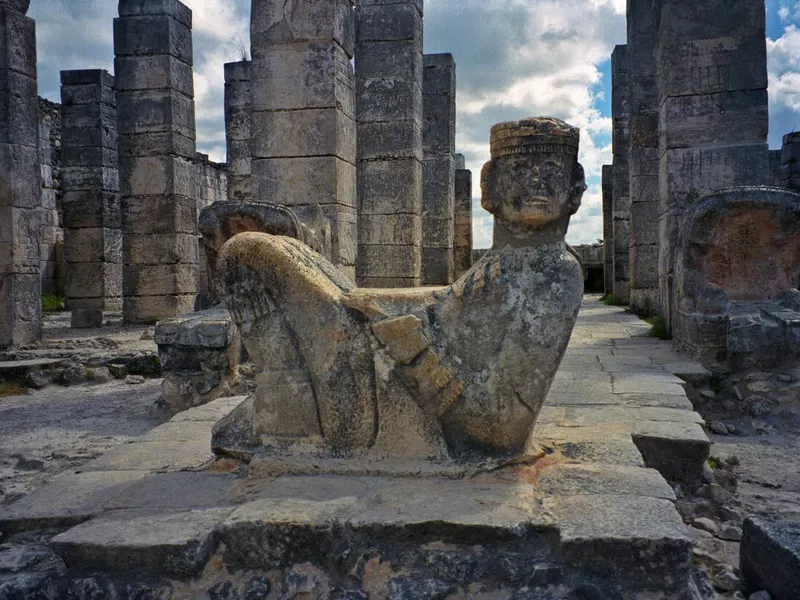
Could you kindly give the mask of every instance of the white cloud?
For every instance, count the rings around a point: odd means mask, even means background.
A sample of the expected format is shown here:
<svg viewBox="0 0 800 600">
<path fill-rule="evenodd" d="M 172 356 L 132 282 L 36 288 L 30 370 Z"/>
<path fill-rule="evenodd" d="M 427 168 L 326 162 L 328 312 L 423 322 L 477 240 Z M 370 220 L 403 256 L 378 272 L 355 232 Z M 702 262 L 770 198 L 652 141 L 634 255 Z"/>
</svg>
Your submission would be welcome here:
<svg viewBox="0 0 800 600">
<path fill-rule="evenodd" d="M 787 22 L 784 27 L 783 34 L 776 40 L 767 39 L 770 107 L 770 145 L 774 148 L 780 147 L 782 135 L 800 128 L 800 31 L 796 22 Z M 791 18 L 800 22 L 800 3 L 796 3 Z"/>
</svg>

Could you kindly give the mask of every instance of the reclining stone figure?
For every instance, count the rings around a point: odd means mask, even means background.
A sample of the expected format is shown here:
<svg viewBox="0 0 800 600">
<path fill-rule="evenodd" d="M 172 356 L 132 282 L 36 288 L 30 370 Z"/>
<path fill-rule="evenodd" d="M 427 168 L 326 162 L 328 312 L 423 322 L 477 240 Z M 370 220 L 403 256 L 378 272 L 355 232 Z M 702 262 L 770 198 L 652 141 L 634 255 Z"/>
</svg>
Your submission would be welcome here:
<svg viewBox="0 0 800 600">
<path fill-rule="evenodd" d="M 327 260 L 295 239 L 259 233 L 242 233 L 230 239 L 220 251 L 218 268 L 225 285 L 227 302 L 253 363 L 261 370 L 256 394 L 227 420 L 216 425 L 214 450 L 235 453 L 246 447 L 279 452 L 291 447 L 316 448 L 329 457 L 483 460 L 513 458 L 523 453 L 571 335 L 583 293 L 582 267 L 563 242 L 571 215 L 576 212 L 585 189 L 583 170 L 578 161 L 579 130 L 557 119 L 539 118 L 495 125 L 491 133 L 491 158 L 482 171 L 482 205 L 495 216 L 494 247 L 453 285 L 447 287 L 385 290 L 356 288 Z"/>
</svg>

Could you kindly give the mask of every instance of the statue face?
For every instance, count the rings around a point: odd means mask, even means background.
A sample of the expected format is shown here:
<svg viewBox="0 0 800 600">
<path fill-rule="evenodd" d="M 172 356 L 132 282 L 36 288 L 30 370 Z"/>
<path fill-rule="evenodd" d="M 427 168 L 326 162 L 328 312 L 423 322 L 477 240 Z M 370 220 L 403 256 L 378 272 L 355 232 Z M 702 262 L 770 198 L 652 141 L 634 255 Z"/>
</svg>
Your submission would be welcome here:
<svg viewBox="0 0 800 600">
<path fill-rule="evenodd" d="M 506 222 L 519 224 L 528 228 L 536 228 L 551 222 L 574 214 L 579 207 L 582 194 L 586 188 L 582 168 L 572 155 L 559 153 L 547 154 L 526 154 L 497 157 L 484 166 L 481 179 L 482 195 L 482 207 Z"/>
</svg>

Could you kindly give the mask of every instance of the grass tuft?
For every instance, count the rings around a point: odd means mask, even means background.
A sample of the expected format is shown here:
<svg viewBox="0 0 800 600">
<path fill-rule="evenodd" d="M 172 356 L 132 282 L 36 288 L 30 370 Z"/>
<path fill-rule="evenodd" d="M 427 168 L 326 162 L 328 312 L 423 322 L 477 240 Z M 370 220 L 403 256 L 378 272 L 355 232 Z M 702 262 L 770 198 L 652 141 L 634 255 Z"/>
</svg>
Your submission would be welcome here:
<svg viewBox="0 0 800 600">
<path fill-rule="evenodd" d="M 665 320 L 660 315 L 656 315 L 643 320 L 650 325 L 652 329 L 652 335 L 657 338 L 663 340 L 669 340 L 670 338 Z"/>
<path fill-rule="evenodd" d="M 43 313 L 53 313 L 63 311 L 65 310 L 65 298 L 54 294 L 44 294 L 41 299 Z"/>
<path fill-rule="evenodd" d="M 26 393 L 26 388 L 20 385 L 15 383 L 11 383 L 0 381 L 0 398 L 5 397 L 15 396 L 22 395 Z"/>
</svg>

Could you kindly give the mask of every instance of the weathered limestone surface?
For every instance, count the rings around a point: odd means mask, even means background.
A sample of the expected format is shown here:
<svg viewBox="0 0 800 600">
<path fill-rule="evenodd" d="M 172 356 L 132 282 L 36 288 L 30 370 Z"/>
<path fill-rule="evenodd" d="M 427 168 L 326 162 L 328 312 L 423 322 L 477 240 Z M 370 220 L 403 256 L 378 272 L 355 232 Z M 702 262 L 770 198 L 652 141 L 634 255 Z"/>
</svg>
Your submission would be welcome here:
<svg viewBox="0 0 800 600">
<path fill-rule="evenodd" d="M 704 195 L 718 189 L 731 186 L 762 185 L 766 177 L 768 117 L 765 17 L 764 5 L 761 0 L 716 1 L 699 3 L 689 0 L 663 0 L 657 4 L 656 24 L 656 69 L 659 94 L 659 158 L 660 162 L 659 245 L 660 308 L 670 330 L 680 299 L 676 296 L 675 257 L 680 227 L 685 214 Z"/>
<path fill-rule="evenodd" d="M 64 253 L 67 266 L 67 303 L 72 312 L 71 325 L 75 328 L 91 328 L 103 326 L 104 310 L 120 310 L 122 306 L 122 239 L 117 142 L 117 108 L 113 77 L 104 70 L 61 71 L 62 127 L 62 186 L 64 193 L 62 200 L 64 229 Z"/>
<path fill-rule="evenodd" d="M 744 522 L 741 544 L 741 569 L 751 589 L 766 590 L 774 600 L 792 600 L 800 589 L 800 523 L 788 520 L 748 517 Z"/>
<path fill-rule="evenodd" d="M 422 228 L 421 215 L 422 204 L 423 42 L 423 22 L 422 3 L 413 0 L 386 2 L 379 0 L 362 0 L 356 8 L 356 112 L 358 135 L 358 187 L 359 209 L 357 278 L 360 285 L 367 287 L 418 287 L 420 283 Z"/>
<path fill-rule="evenodd" d="M 604 292 L 604 296 L 613 297 L 614 283 L 614 250 L 613 191 L 613 165 L 603 165 L 601 182 L 602 190 L 603 239 Z"/>
<path fill-rule="evenodd" d="M 615 304 L 628 304 L 630 297 L 630 269 L 629 264 L 630 242 L 630 217 L 631 211 L 629 169 L 630 129 L 630 68 L 627 47 L 619 44 L 612 54 L 612 109 L 613 129 L 612 133 L 613 153 L 612 194 L 613 201 L 614 283 L 613 300 Z"/>
<path fill-rule="evenodd" d="M 459 278 L 470 269 L 473 263 L 472 258 L 473 241 L 472 220 L 472 171 L 465 169 L 465 160 L 463 155 L 457 153 L 456 157 L 457 161 L 455 175 L 455 203 L 454 226 L 454 259 L 455 279 Z"/>
<path fill-rule="evenodd" d="M 654 56 L 655 32 L 653 0 L 629 0 L 627 7 L 627 50 L 629 74 L 628 90 L 629 96 L 629 140 L 630 253 L 629 257 L 630 297 L 631 308 L 638 314 L 649 315 L 657 313 L 659 300 L 658 265 L 658 182 L 659 171 L 658 152 L 658 92 L 656 88 L 656 68 Z"/>
<path fill-rule="evenodd" d="M 26 344 L 37 340 L 41 333 L 41 282 L 40 277 L 41 187 L 38 148 L 38 112 L 36 40 L 34 20 L 26 16 L 28 1 L 0 2 L 0 97 L 4 98 L 0 111 L 0 347 Z"/>
<path fill-rule="evenodd" d="M 330 222 L 332 231 L 332 261 L 350 278 L 354 280 L 357 248 L 356 190 L 356 137 L 354 77 L 351 61 L 354 50 L 354 0 L 333 0 L 322 2 L 287 3 L 283 0 L 253 0 L 251 16 L 252 61 L 251 66 L 251 185 L 253 201 L 270 202 L 290 207 L 302 222 L 313 217 L 319 204 Z"/>
<path fill-rule="evenodd" d="M 197 153 L 195 157 L 195 179 L 197 207 L 198 212 L 213 203 L 228 200 L 228 172 L 226 164 L 218 163 L 210 160 L 208 154 Z"/>
<path fill-rule="evenodd" d="M 228 178 L 228 197 L 229 201 L 248 202 L 252 199 L 250 178 L 251 174 L 251 153 L 250 149 L 251 131 L 251 109 L 250 60 L 224 64 L 225 90 L 225 114 Z"/>
<path fill-rule="evenodd" d="M 422 285 L 446 285 L 454 282 L 453 248 L 454 244 L 455 176 L 456 80 L 456 66 L 451 54 L 432 54 L 424 56 L 423 111 L 423 147 L 424 153 L 423 174 L 422 229 Z"/>
<path fill-rule="evenodd" d="M 192 11 L 178 1 L 121 0 L 114 26 L 115 63 L 120 161 L 119 176 L 123 210 L 123 316 L 127 323 L 153 322 L 192 310 L 198 287 L 198 260 L 194 89 L 193 84 Z M 103 136 L 102 129 L 93 133 Z"/>
<path fill-rule="evenodd" d="M 41 229 L 40 242 L 42 293 L 65 296 L 66 277 L 63 253 L 63 234 L 60 220 L 62 187 L 61 180 L 62 153 L 61 146 L 61 105 L 39 97 L 39 157 L 41 173 Z"/>
<path fill-rule="evenodd" d="M 564 243 L 565 231 L 585 189 L 582 167 L 577 163 L 578 130 L 554 119 L 532 119 L 493 127 L 492 159 L 482 175 L 483 207 L 496 215 L 495 248 L 451 287 L 381 291 L 354 287 L 329 263 L 295 239 L 247 232 L 231 237 L 220 253 L 218 270 L 225 280 L 227 302 L 257 374 L 258 392 L 215 431 L 215 448 L 236 454 L 255 450 L 268 453 L 272 467 L 294 456 L 295 444 L 314 449 L 324 470 L 332 450 L 337 456 L 406 461 L 460 457 L 506 457 L 524 453 L 529 435 L 566 346 L 584 288 L 580 265 Z"/>
<path fill-rule="evenodd" d="M 797 132 L 784 135 L 781 156 L 781 185 L 795 191 L 800 192 L 800 132 Z"/>
<path fill-rule="evenodd" d="M 676 257 L 676 292 L 680 300 L 673 328 L 675 343 L 703 359 L 728 363 L 734 368 L 773 367 L 800 353 L 800 254 L 800 195 L 781 188 L 747 187 L 718 191 L 703 198 L 687 212 Z"/>
</svg>

